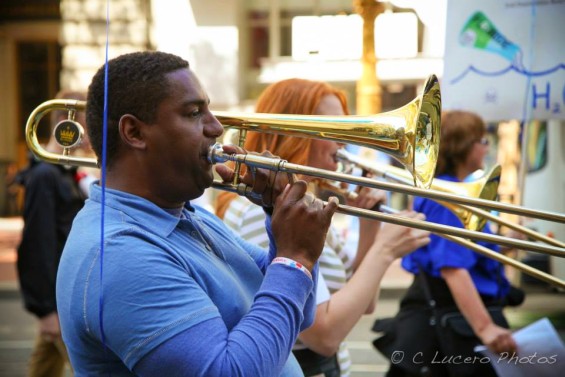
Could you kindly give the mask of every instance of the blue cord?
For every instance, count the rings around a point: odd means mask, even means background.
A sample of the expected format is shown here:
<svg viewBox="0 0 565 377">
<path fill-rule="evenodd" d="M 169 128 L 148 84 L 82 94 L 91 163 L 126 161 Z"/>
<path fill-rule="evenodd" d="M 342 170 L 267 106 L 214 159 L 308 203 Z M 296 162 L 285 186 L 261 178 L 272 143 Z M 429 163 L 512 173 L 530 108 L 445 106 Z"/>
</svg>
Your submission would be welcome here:
<svg viewBox="0 0 565 377">
<path fill-rule="evenodd" d="M 109 0 L 107 0 L 106 21 L 106 35 L 105 58 L 104 85 L 104 99 L 103 122 L 102 156 L 101 169 L 101 202 L 100 243 L 100 266 L 99 275 L 100 279 L 99 294 L 99 323 L 102 343 L 107 355 L 106 337 L 105 336 L 103 318 L 103 305 L 104 301 L 103 292 L 103 272 L 104 250 L 105 211 L 106 177 L 106 165 L 107 143 L 108 106 L 108 61 L 109 39 Z"/>
</svg>

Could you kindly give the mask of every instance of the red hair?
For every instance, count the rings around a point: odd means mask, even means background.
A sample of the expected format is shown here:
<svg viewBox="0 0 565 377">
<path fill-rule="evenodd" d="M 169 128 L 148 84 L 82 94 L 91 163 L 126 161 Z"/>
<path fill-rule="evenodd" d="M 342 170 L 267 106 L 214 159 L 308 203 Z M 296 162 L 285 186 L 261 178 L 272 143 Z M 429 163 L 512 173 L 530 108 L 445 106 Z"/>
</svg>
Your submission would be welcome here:
<svg viewBox="0 0 565 377">
<path fill-rule="evenodd" d="M 346 96 L 344 92 L 324 82 L 294 78 L 280 81 L 270 85 L 262 92 L 257 101 L 256 108 L 256 113 L 290 114 L 313 115 L 322 99 L 328 95 L 335 95 L 342 104 L 344 114 L 349 114 Z M 273 154 L 292 163 L 303 165 L 307 165 L 312 139 L 253 132 L 248 132 L 244 146 L 246 150 L 260 153 L 267 150 Z M 218 195 L 215 208 L 217 215 L 222 219 L 229 204 L 238 194 L 223 192 Z"/>
</svg>

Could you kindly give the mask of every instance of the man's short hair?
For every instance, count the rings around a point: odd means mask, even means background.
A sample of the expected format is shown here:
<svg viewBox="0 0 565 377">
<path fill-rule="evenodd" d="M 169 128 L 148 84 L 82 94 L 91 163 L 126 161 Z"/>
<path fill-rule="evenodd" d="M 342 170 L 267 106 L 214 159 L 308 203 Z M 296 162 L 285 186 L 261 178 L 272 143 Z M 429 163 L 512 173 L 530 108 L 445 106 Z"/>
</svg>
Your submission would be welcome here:
<svg viewBox="0 0 565 377">
<path fill-rule="evenodd" d="M 184 68 L 189 68 L 189 62 L 173 54 L 155 51 L 144 51 L 125 54 L 108 61 L 108 77 L 107 82 L 108 100 L 106 157 L 107 165 L 111 164 L 117 152 L 119 143 L 118 124 L 121 117 L 125 114 L 130 114 L 147 123 L 154 121 L 158 105 L 168 96 L 169 86 L 166 74 Z M 105 66 L 102 66 L 94 76 L 88 90 L 87 101 L 86 118 L 88 133 L 92 147 L 100 162 L 102 155 L 103 128 L 105 81 Z"/>
</svg>

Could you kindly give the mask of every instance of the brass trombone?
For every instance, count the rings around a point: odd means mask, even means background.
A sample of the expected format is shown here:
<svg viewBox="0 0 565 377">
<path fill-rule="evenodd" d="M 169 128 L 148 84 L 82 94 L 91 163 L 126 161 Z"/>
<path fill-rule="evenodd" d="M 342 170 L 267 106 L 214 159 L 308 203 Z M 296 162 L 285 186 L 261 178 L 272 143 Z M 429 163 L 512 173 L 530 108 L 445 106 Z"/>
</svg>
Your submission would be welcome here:
<svg viewBox="0 0 565 377">
<path fill-rule="evenodd" d="M 283 172 L 301 174 L 365 186 L 410 194 L 497 209 L 501 208 L 501 203 L 455 195 L 422 188 L 430 186 L 433 178 L 438 149 L 441 99 L 438 80 L 432 76 L 427 82 L 423 93 L 407 105 L 397 110 L 368 117 L 347 116 L 343 117 L 330 117 L 291 115 L 214 113 L 225 127 L 294 136 L 326 139 L 370 147 L 390 154 L 414 174 L 416 187 L 391 183 L 293 164 L 282 160 L 247 154 L 226 155 L 219 147 L 211 148 L 209 158 L 212 163 L 230 161 Z M 85 108 L 85 102 L 73 100 L 51 100 L 40 105 L 31 114 L 26 125 L 26 140 L 29 147 L 37 157 L 51 163 L 80 166 L 98 167 L 97 161 L 92 158 L 70 156 L 70 150 L 77 142 L 74 137 L 82 132 L 79 124 L 73 120 L 75 112 Z M 552 246 L 517 240 L 510 240 L 504 237 L 457 228 L 344 206 L 340 206 L 339 211 L 345 213 L 449 235 L 473 239 L 480 239 L 507 246 L 562 256 L 565 250 Z M 64 149 L 63 154 L 53 154 L 42 148 L 38 141 L 36 131 L 39 121 L 46 113 L 56 109 L 69 111 L 69 120 L 62 122 L 55 127 L 56 138 Z M 533 210 L 512 206 L 508 212 L 565 222 L 565 215 Z M 249 189 L 238 183 L 230 184 L 215 182 L 212 187 L 245 195 L 250 193 Z"/>
<path fill-rule="evenodd" d="M 545 282 L 561 288 L 565 288 L 565 281 L 530 266 L 526 264 L 499 253 L 463 238 L 442 233 L 434 232 L 439 236 L 475 251 L 485 256 L 496 260 L 501 263 L 511 266 L 527 274 Z M 328 181 L 320 178 L 316 183 L 320 189 L 327 190 L 338 194 L 348 199 L 354 199 L 357 194 L 337 186 Z M 400 211 L 385 205 L 380 205 L 378 210 L 384 213 L 397 215 Z"/>
<path fill-rule="evenodd" d="M 340 204 L 337 209 L 339 213 L 372 219 L 429 231 L 474 250 L 486 256 L 519 269 L 524 272 L 557 287 L 565 289 L 565 282 L 551 275 L 535 269 L 513 259 L 470 241 L 467 239 L 481 240 L 516 248 L 541 252 L 556 256 L 565 257 L 565 249 L 518 240 L 511 240 L 506 237 L 458 228 L 394 215 L 397 211 L 391 210 L 392 214 L 383 213 Z M 247 154 L 243 155 L 238 154 L 230 155 L 223 153 L 221 146 L 217 144 L 210 151 L 209 160 L 214 163 L 220 163 L 228 161 L 238 162 L 251 166 L 277 171 L 290 173 L 303 174 L 319 178 L 355 184 L 363 186 L 377 188 L 379 181 L 363 177 L 352 177 L 348 175 L 300 165 L 292 164 L 280 159 Z M 237 193 L 241 195 L 246 195 L 250 194 L 250 188 L 242 184 L 236 185 L 226 184 L 219 182 L 214 182 L 213 187 Z"/>
<path fill-rule="evenodd" d="M 500 179 L 501 169 L 499 165 L 495 165 L 478 180 L 471 182 L 451 182 L 440 180 L 435 178 L 431 186 L 432 190 L 487 200 L 496 200 L 498 186 Z M 407 179 L 406 171 L 402 169 L 380 163 L 368 161 L 345 150 L 341 149 L 337 152 L 337 156 L 345 170 L 342 170 L 346 173 L 351 173 L 352 168 L 356 167 L 370 173 L 374 176 L 380 177 L 403 184 L 411 185 L 411 181 Z M 465 206 L 438 200 L 437 201 L 452 211 L 459 219 L 466 229 L 476 231 L 480 231 L 486 223 L 487 219 L 481 216 L 477 216 L 473 211 L 464 209 Z M 332 184 L 328 182 L 322 182 L 320 179 L 319 184 L 331 191 Z M 351 197 L 343 193 L 347 197 Z"/>
<path fill-rule="evenodd" d="M 401 191 L 405 185 L 393 184 L 364 177 L 357 177 L 347 174 L 290 163 L 281 159 L 249 154 L 228 154 L 224 153 L 221 145 L 218 143 L 210 149 L 208 158 L 211 163 L 223 163 L 229 161 L 253 167 L 266 169 L 279 172 L 307 175 L 313 177 L 348 183 L 368 187 L 382 189 L 382 184 L 393 185 L 391 191 Z M 345 214 L 369 218 L 430 231 L 436 233 L 442 233 L 477 240 L 481 240 L 519 249 L 535 251 L 565 258 L 565 249 L 547 245 L 542 245 L 527 241 L 510 239 L 506 237 L 458 228 L 429 222 L 397 217 L 390 215 L 344 205 L 340 205 L 337 211 Z M 216 188 L 234 192 L 244 196 L 250 194 L 250 189 L 243 184 L 227 185 L 217 181 Z M 460 196 L 412 187 L 407 188 L 420 190 L 425 193 L 432 192 L 434 196 L 449 195 L 458 199 Z"/>
<path fill-rule="evenodd" d="M 439 83 L 436 76 L 432 75 L 427 79 L 422 93 L 409 103 L 398 109 L 370 116 L 308 116 L 281 114 L 257 114 L 226 112 L 219 111 L 213 113 L 226 129 L 235 128 L 241 131 L 240 145 L 242 144 L 247 131 L 263 132 L 307 138 L 325 139 L 367 147 L 384 152 L 398 160 L 412 174 L 415 187 L 429 188 L 433 179 L 437 161 L 440 133 L 441 103 Z"/>
<path fill-rule="evenodd" d="M 481 230 L 488 219 L 492 221 L 524 234 L 530 238 L 550 244 L 558 247 L 565 248 L 565 243 L 553 238 L 548 237 L 523 226 L 503 219 L 488 212 L 477 208 L 465 205 L 459 205 L 438 200 L 442 204 L 448 208 L 457 215 L 466 228 L 472 230 Z M 444 181 L 435 178 L 431 186 L 432 190 L 487 200 L 496 200 L 498 185 L 500 178 L 501 169 L 499 165 L 495 165 L 486 173 L 480 178 L 472 182 L 460 182 L 462 183 Z M 410 177 L 405 170 L 396 167 L 368 161 L 342 149 L 338 151 L 338 158 L 345 163 L 356 166 L 377 176 L 400 183 L 411 185 Z"/>
<path fill-rule="evenodd" d="M 433 179 L 438 153 L 440 132 L 441 100 L 439 83 L 436 75 L 431 75 L 426 82 L 422 93 L 409 103 L 399 109 L 371 116 L 308 116 L 277 114 L 254 114 L 217 111 L 213 113 L 226 129 L 236 128 L 244 135 L 249 130 L 260 132 L 276 133 L 284 135 L 331 140 L 368 147 L 387 153 L 399 161 L 412 173 L 415 186 L 429 188 Z M 60 137 L 59 129 L 64 128 L 67 135 L 74 134 L 79 138 L 82 134 L 82 127 L 74 119 L 74 112 L 85 109 L 86 103 L 82 101 L 61 99 L 47 101 L 41 104 L 31 113 L 26 125 L 26 141 L 30 149 L 40 158 L 51 163 L 95 167 L 99 166 L 96 161 L 70 156 L 69 151 L 77 142 L 70 144 Z M 54 110 L 69 110 L 69 118 L 64 127 L 59 125 L 55 126 L 55 137 L 64 150 L 63 155 L 54 154 L 43 150 L 37 139 L 36 130 L 40 119 L 48 112 Z M 240 136 L 241 144 L 245 136 Z"/>
</svg>

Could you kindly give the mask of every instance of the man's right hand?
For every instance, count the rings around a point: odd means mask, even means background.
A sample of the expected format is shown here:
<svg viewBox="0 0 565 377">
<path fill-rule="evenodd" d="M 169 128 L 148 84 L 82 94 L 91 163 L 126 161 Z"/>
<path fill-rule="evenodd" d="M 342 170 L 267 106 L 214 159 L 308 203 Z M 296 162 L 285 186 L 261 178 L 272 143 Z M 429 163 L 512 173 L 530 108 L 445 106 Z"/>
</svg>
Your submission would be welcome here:
<svg viewBox="0 0 565 377">
<path fill-rule="evenodd" d="M 311 271 L 323 249 L 327 232 L 333 215 L 338 208 L 338 200 L 334 197 L 330 198 L 326 204 L 307 191 L 307 183 L 300 180 L 286 186 L 283 192 L 276 198 L 271 224 L 277 248 L 277 256 L 289 258 L 302 264 Z"/>
<path fill-rule="evenodd" d="M 250 187 L 253 193 L 248 199 L 255 204 L 261 206 L 268 208 L 272 207 L 276 199 L 283 191 L 287 184 L 292 183 L 293 179 L 292 175 L 278 172 L 263 168 L 257 168 L 245 166 L 245 174 L 239 177 L 238 181 Z M 278 158 L 266 150 L 260 154 L 253 152 L 248 152 L 238 146 L 230 145 L 223 145 L 223 151 L 228 154 L 243 154 L 256 155 L 273 159 Z M 216 165 L 216 171 L 220 176 L 224 182 L 231 183 L 234 179 L 235 173 L 233 169 L 225 165 Z"/>
<path fill-rule="evenodd" d="M 273 171 L 266 169 L 258 168 L 248 170 L 239 180 L 250 187 L 257 196 L 249 199 L 256 204 L 266 207 L 274 206 L 271 225 L 277 248 L 277 256 L 293 259 L 311 270 L 321 253 L 332 217 L 338 207 L 338 201 L 336 197 L 331 198 L 326 205 L 307 191 L 307 184 L 303 181 L 294 182 L 294 178 L 287 174 Z M 225 182 L 232 182 L 235 171 L 224 165 L 217 165 L 215 169 Z M 227 153 L 248 153 L 240 147 L 231 145 L 224 145 L 223 150 Z M 260 156 L 275 158 L 270 152 L 264 151 Z"/>
</svg>

